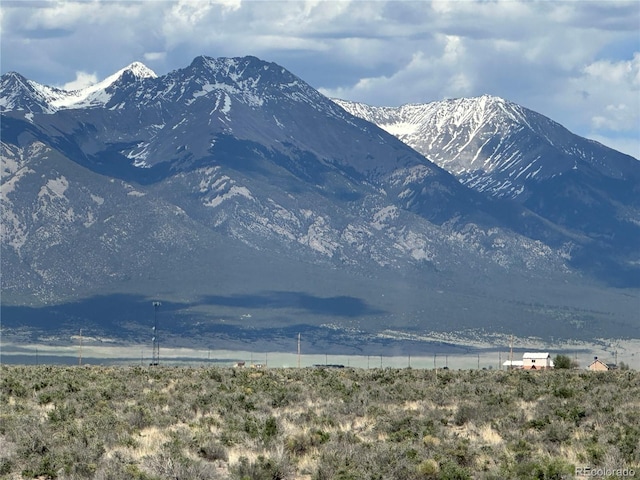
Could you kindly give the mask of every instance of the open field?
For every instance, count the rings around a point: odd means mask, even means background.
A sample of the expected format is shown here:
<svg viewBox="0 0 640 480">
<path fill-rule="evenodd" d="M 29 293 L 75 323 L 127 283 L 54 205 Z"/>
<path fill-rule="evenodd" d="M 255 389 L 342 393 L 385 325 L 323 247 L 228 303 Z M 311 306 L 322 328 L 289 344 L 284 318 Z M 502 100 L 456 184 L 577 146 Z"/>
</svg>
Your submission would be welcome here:
<svg viewBox="0 0 640 480">
<path fill-rule="evenodd" d="M 588 468 L 640 474 L 640 373 L 633 370 L 599 373 L 575 370 L 560 370 L 543 372 L 398 368 L 299 368 L 235 369 L 226 367 L 36 366 L 4 366 L 0 366 L 0 478 L 191 479 L 546 479 L 575 478 L 576 469 Z"/>
<path fill-rule="evenodd" d="M 332 351 L 311 353 L 306 352 L 307 344 L 303 336 L 300 363 L 302 367 L 328 363 L 360 368 L 402 368 L 409 367 L 430 369 L 448 367 L 452 369 L 499 369 L 503 362 L 509 359 L 509 338 L 504 336 L 496 337 L 486 336 L 474 339 L 451 335 L 432 336 L 417 339 L 400 337 L 395 344 L 389 344 L 384 348 L 361 348 L 362 354 L 352 354 L 349 350 L 337 353 Z M 152 344 L 126 344 L 113 339 L 74 335 L 70 337 L 39 338 L 39 342 L 12 341 L 4 335 L 0 351 L 0 364 L 48 365 L 75 365 L 79 364 L 133 366 L 148 365 L 151 357 Z M 265 350 L 266 344 L 239 344 L 239 348 L 199 348 L 162 344 L 160 353 L 163 366 L 232 366 L 239 361 L 265 364 L 271 367 L 294 367 L 298 365 L 296 338 L 288 338 L 288 351 Z M 593 360 L 594 355 L 608 363 L 623 362 L 633 369 L 640 370 L 640 339 L 602 339 L 598 342 L 558 342 L 552 343 L 533 338 L 514 338 L 513 359 L 520 359 L 524 351 L 549 351 L 553 355 L 560 354 L 569 356 L 585 369 Z"/>
</svg>

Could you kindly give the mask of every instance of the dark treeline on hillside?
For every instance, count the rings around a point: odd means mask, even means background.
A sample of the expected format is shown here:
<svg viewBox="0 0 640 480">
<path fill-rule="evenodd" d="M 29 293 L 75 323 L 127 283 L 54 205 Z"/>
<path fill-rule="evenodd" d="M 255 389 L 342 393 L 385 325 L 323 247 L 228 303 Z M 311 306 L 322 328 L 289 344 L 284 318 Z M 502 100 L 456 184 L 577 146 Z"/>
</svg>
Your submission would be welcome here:
<svg viewBox="0 0 640 480">
<path fill-rule="evenodd" d="M 221 368 L 0 366 L 0 478 L 116 479 L 311 479 L 551 479 L 574 478 L 577 469 L 591 468 L 611 472 L 625 471 L 640 475 L 640 371 L 623 371 L 599 373 L 573 370 L 538 372 L 516 371 L 318 368 L 257 370 Z"/>
</svg>

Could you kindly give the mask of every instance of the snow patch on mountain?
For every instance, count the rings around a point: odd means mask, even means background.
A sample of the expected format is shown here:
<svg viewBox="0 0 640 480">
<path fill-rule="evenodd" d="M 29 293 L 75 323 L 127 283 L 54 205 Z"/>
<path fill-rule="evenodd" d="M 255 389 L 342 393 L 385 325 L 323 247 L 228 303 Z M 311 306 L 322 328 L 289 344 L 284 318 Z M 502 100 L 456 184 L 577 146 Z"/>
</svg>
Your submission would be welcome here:
<svg viewBox="0 0 640 480">
<path fill-rule="evenodd" d="M 17 74 L 12 72 L 2 76 L 2 84 L 0 88 L 4 94 L 0 98 L 0 111 L 26 110 L 30 113 L 41 113 L 51 114 L 59 110 L 81 108 L 86 108 L 106 105 L 112 97 L 111 87 L 126 76 L 137 81 L 158 77 L 155 73 L 140 62 L 135 62 L 99 82 L 81 89 L 68 91 L 63 89 L 40 84 L 32 80 L 28 80 Z M 26 119 L 33 120 L 32 114 Z M 25 103 L 26 98 L 33 103 Z M 38 105 L 37 110 L 33 110 Z"/>
<path fill-rule="evenodd" d="M 99 206 L 104 204 L 104 198 L 100 196 L 92 194 L 90 194 L 90 196 L 94 203 L 95 203 Z"/>
<path fill-rule="evenodd" d="M 371 225 L 377 230 L 381 230 L 387 226 L 390 221 L 395 221 L 398 217 L 398 208 L 395 206 L 387 206 L 375 212 Z"/>
<path fill-rule="evenodd" d="M 52 196 L 63 197 L 69 185 L 67 179 L 63 176 L 55 179 L 51 179 L 47 181 L 46 185 L 42 187 L 38 195 L 38 199 L 44 196 Z"/>
<path fill-rule="evenodd" d="M 102 106 L 107 104 L 113 95 L 106 90 L 122 78 L 126 73 L 130 73 L 136 80 L 140 80 L 148 78 L 157 78 L 157 74 L 140 62 L 135 62 L 102 80 L 102 81 L 82 89 L 71 91 L 54 99 L 49 103 L 56 109 L 83 108 L 95 106 Z"/>
<path fill-rule="evenodd" d="M 0 111 L 26 111 L 28 116 L 37 113 L 52 113 L 57 110 L 51 104 L 52 101 L 68 94 L 66 91 L 42 85 L 36 82 L 29 80 L 14 72 L 10 72 L 2 76 L 0 83 L 0 89 L 3 93 L 0 97 Z"/>
<path fill-rule="evenodd" d="M 254 200 L 254 198 L 246 187 L 234 185 L 225 193 L 217 196 L 211 199 L 204 202 L 203 204 L 208 207 L 216 207 L 220 205 L 225 201 L 235 196 L 241 196 L 246 198 L 250 200 Z"/>
<path fill-rule="evenodd" d="M 307 234 L 299 239 L 300 243 L 307 245 L 312 249 L 328 257 L 332 257 L 340 245 L 337 240 L 340 236 L 336 230 L 332 229 L 328 221 L 323 216 L 319 216 L 314 219 L 312 224 L 308 227 Z"/>
<path fill-rule="evenodd" d="M 407 122 L 398 122 L 390 124 L 382 124 L 379 126 L 389 133 L 395 136 L 400 137 L 411 135 L 416 133 L 419 129 L 419 125 Z"/>
<path fill-rule="evenodd" d="M 334 101 L 348 112 L 378 125 L 456 176 L 461 182 L 477 190 L 498 197 L 515 198 L 525 192 L 527 183 L 533 179 L 550 177 L 575 166 L 573 160 L 569 166 L 566 155 L 575 148 L 578 138 L 548 118 L 499 97 L 484 95 L 476 98 L 461 98 L 423 104 L 409 104 L 398 107 L 377 107 L 335 99 Z"/>
<path fill-rule="evenodd" d="M 70 111 L 55 117 L 56 125 L 86 153 L 89 164 L 127 157 L 130 161 L 120 173 L 117 161 L 113 166 L 114 176 L 132 181 L 128 186 L 98 170 L 94 189 L 85 186 L 67 165 L 56 172 L 47 164 L 29 179 L 30 189 L 22 189 L 21 210 L 3 210 L 6 244 L 21 250 L 30 235 L 42 235 L 33 244 L 46 251 L 74 232 L 80 232 L 75 246 L 96 232 L 93 251 L 100 251 L 106 265 L 114 252 L 134 263 L 142 256 L 131 245 L 145 243 L 132 236 L 139 224 L 158 225 L 158 230 L 146 228 L 136 233 L 158 252 L 193 239 L 240 242 L 258 251 L 279 253 L 300 261 L 370 272 L 383 265 L 386 271 L 406 269 L 449 272 L 530 272 L 555 274 L 562 271 L 566 257 L 562 252 L 508 230 L 520 224 L 492 216 L 492 211 L 440 169 L 371 124 L 356 118 L 280 67 L 253 59 L 213 59 L 202 57 L 190 67 L 172 72 L 157 80 L 128 73 L 58 103 L 56 108 L 89 107 L 86 111 Z M 517 196 L 529 181 L 548 175 L 544 152 L 533 151 L 541 145 L 562 143 L 550 133 L 544 137 L 543 120 L 492 96 L 394 108 L 377 108 L 357 105 L 358 112 L 399 138 L 433 153 L 425 155 L 454 172 L 463 183 L 498 196 Z M 6 207 L 30 172 L 14 152 L 3 164 L 2 207 Z M 54 121 L 34 108 L 29 116 L 47 139 Z M 74 160 L 75 153 L 52 141 L 56 160 Z M 38 93 L 53 98 L 61 92 L 43 89 Z M 14 88 L 32 88 L 31 84 L 17 79 Z M 150 168 L 162 163 L 152 174 L 128 167 Z M 41 262 L 33 270 L 49 276 Z M 28 154 L 39 161 L 46 152 Z M 92 267 L 96 260 L 87 257 L 84 264 Z M 28 200 L 40 192 L 39 203 Z M 175 219 L 188 219 L 181 228 Z M 148 214 L 156 203 L 161 210 Z M 105 101 L 111 110 L 100 110 Z M 50 228 L 38 230 L 46 221 Z M 20 220 L 32 230 L 22 228 Z"/>
</svg>

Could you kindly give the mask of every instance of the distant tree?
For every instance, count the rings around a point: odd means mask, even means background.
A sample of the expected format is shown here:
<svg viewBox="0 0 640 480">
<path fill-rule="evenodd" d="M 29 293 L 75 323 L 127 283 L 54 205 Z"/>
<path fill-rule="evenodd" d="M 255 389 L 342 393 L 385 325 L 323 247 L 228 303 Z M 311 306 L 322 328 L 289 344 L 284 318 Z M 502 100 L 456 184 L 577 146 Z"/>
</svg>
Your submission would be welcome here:
<svg viewBox="0 0 640 480">
<path fill-rule="evenodd" d="M 620 361 L 618 365 L 618 368 L 621 370 L 628 370 L 630 369 L 629 365 L 622 361 Z"/>
<path fill-rule="evenodd" d="M 574 366 L 572 361 L 570 357 L 565 355 L 558 354 L 554 359 L 554 368 L 559 369 L 570 369 Z"/>
</svg>

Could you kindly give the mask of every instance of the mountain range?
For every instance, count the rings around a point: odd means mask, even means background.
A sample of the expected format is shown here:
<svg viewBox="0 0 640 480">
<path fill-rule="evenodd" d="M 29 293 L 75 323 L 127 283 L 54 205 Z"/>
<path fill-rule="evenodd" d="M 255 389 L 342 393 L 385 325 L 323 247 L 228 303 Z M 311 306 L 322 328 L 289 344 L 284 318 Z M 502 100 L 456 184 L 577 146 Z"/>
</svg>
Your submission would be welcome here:
<svg viewBox="0 0 640 480">
<path fill-rule="evenodd" d="M 252 57 L 216 59 L 200 56 L 188 66 L 160 76 L 136 62 L 88 89 L 67 91 L 43 85 L 11 72 L 0 79 L 2 171 L 2 314 L 5 339 L 64 338 L 80 329 L 120 341 L 146 341 L 152 300 L 160 300 L 166 341 L 176 344 L 241 346 L 251 342 L 256 348 L 289 348 L 295 332 L 304 331 L 315 350 L 424 348 L 424 340 L 454 333 L 469 336 L 485 334 L 573 338 L 631 337 L 638 324 L 640 209 L 640 163 L 635 159 L 575 135 L 541 115 L 501 99 L 487 96 L 395 108 L 379 108 L 327 98 L 283 67 Z"/>
<path fill-rule="evenodd" d="M 580 239 L 580 243 L 589 245 L 579 259 L 573 258 L 573 264 L 592 269 L 600 276 L 629 274 L 622 282 L 637 283 L 637 249 L 640 238 L 638 226 L 640 199 L 638 160 L 593 141 L 575 135 L 549 118 L 503 99 L 486 95 L 481 97 L 456 99 L 419 105 L 405 105 L 401 107 L 377 107 L 339 100 L 335 101 L 351 113 L 378 125 L 451 173 L 462 183 L 491 197 L 510 199 Z"/>
</svg>

